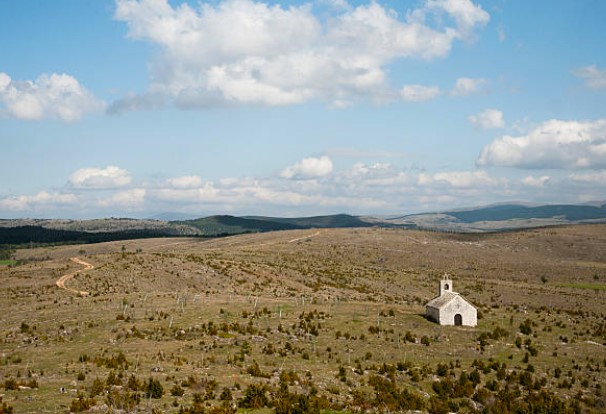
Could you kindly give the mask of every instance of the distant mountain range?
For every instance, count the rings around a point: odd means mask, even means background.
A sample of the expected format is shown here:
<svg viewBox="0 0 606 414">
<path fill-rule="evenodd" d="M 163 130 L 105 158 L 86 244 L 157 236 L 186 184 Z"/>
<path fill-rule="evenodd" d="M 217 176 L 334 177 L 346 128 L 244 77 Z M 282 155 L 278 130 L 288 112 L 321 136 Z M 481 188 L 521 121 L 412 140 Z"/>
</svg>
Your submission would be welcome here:
<svg viewBox="0 0 606 414">
<path fill-rule="evenodd" d="M 433 213 L 416 214 L 384 219 L 383 222 L 398 226 L 407 226 L 416 228 L 440 231 L 471 232 L 489 232 L 558 225 L 598 222 L 606 222 L 606 203 L 598 205 L 553 205 L 531 206 L 519 204 L 506 204 Z"/>
<path fill-rule="evenodd" d="M 177 236 L 216 237 L 240 234 L 286 230 L 318 228 L 388 227 L 455 232 L 492 232 L 568 224 L 606 222 L 606 202 L 598 205 L 554 205 L 532 206 L 517 204 L 505 204 L 441 212 L 416 214 L 392 217 L 354 216 L 343 214 L 309 217 L 286 218 L 255 216 L 238 217 L 226 215 L 219 215 L 193 219 L 182 219 L 177 221 L 124 219 L 113 218 L 89 220 L 42 220 L 38 219 L 0 220 L 0 244 L 20 245 L 32 243 L 86 243 L 149 237 L 173 237 Z"/>
</svg>

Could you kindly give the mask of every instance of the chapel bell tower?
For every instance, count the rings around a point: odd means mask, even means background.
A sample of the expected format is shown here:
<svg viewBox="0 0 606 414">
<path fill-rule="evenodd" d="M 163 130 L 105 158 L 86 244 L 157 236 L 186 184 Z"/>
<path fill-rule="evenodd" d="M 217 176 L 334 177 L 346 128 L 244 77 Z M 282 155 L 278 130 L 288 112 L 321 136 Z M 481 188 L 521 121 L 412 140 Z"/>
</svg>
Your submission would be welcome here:
<svg viewBox="0 0 606 414">
<path fill-rule="evenodd" d="M 440 296 L 447 292 L 453 292 L 453 286 L 451 276 L 447 274 L 445 274 L 440 282 L 439 290 L 439 294 Z"/>
</svg>

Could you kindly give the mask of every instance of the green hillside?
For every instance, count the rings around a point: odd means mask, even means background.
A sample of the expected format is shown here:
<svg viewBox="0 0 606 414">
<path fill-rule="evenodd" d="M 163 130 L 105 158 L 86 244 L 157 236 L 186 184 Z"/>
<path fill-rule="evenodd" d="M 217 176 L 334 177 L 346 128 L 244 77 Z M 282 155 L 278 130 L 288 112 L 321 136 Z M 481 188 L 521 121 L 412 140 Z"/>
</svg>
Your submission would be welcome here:
<svg viewBox="0 0 606 414">
<path fill-rule="evenodd" d="M 288 218 L 264 217 L 260 216 L 244 217 L 248 219 L 259 220 L 296 226 L 296 228 L 339 228 L 362 227 L 371 227 L 373 224 L 363 221 L 358 217 L 345 214 L 336 214 L 338 215 L 316 216 L 310 217 Z"/>
<path fill-rule="evenodd" d="M 192 220 L 181 221 L 172 223 L 185 225 L 193 227 L 197 229 L 205 236 L 222 236 L 246 233 L 265 232 L 272 231 L 298 229 L 302 227 L 286 223 L 280 223 L 271 221 L 237 217 L 226 215 L 218 215 Z"/>
<path fill-rule="evenodd" d="M 465 223 L 471 223 L 481 221 L 499 221 L 517 219 L 531 219 L 562 218 L 571 221 L 576 221 L 600 219 L 606 218 L 606 204 L 600 207 L 585 205 L 549 205 L 534 207 L 530 207 L 519 205 L 502 205 L 463 211 L 447 212 L 443 213 L 452 216 Z"/>
</svg>

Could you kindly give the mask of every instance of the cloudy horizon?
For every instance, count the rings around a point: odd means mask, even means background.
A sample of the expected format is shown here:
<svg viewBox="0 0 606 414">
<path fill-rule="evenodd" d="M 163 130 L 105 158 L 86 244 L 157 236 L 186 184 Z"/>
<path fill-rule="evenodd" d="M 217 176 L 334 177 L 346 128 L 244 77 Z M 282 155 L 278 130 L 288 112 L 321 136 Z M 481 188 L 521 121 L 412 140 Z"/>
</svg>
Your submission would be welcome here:
<svg viewBox="0 0 606 414">
<path fill-rule="evenodd" d="M 58 1 L 45 3 L 26 1 L 0 3 L 0 135 L 3 146 L 0 195 L 0 218 L 43 218 L 150 217 L 161 213 L 302 216 L 343 213 L 362 215 L 406 214 L 517 201 L 542 204 L 606 201 L 606 32 L 598 18 L 606 8 L 602 1 L 519 2 L 468 0 L 363 1 L 329 0 L 296 1 L 216 0 L 211 1 L 123 0 L 91 2 Z"/>
</svg>

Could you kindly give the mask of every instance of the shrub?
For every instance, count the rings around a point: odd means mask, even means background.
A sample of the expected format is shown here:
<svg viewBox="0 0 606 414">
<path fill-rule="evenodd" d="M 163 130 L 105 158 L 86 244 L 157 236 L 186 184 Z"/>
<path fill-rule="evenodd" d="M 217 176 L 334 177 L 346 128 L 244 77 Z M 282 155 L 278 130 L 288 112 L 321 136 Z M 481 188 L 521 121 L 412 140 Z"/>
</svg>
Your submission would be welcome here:
<svg viewBox="0 0 606 414">
<path fill-rule="evenodd" d="M 320 414 L 321 406 L 319 399 L 317 397 L 297 394 L 292 394 L 287 391 L 283 391 L 278 393 L 273 401 L 273 403 L 275 414 Z"/>
<path fill-rule="evenodd" d="M 268 374 L 266 374 L 262 372 L 257 362 L 253 360 L 253 362 L 247 369 L 247 373 L 254 377 L 268 378 L 271 376 Z"/>
<path fill-rule="evenodd" d="M 0 414 L 13 414 L 13 407 L 8 405 L 6 404 L 8 403 L 2 402 L 2 396 L 1 398 L 0 396 L 0 401 L 2 404 L 0 407 Z"/>
<path fill-rule="evenodd" d="M 16 380 L 12 378 L 9 378 L 5 380 L 4 385 L 5 390 L 14 390 L 18 389 L 18 384 Z"/>
<path fill-rule="evenodd" d="M 161 398 L 163 396 L 164 392 L 163 386 L 161 385 L 160 381 L 152 378 L 149 378 L 148 382 L 147 383 L 145 392 L 146 398 L 150 398 L 157 399 Z"/>
<path fill-rule="evenodd" d="M 269 402 L 266 394 L 268 390 L 267 386 L 263 384 L 251 384 L 245 389 L 245 394 L 241 400 L 240 398 L 239 405 L 240 407 L 245 408 L 257 409 L 268 405 Z"/>
<path fill-rule="evenodd" d="M 140 401 L 140 395 L 136 393 L 132 393 L 129 389 L 124 389 L 112 388 L 106 396 L 106 404 L 110 407 L 123 410 L 127 412 L 133 412 Z"/>
<path fill-rule="evenodd" d="M 177 396 L 179 397 L 184 395 L 184 391 L 182 387 L 177 384 L 176 384 L 171 388 L 170 392 L 172 396 Z"/>
<path fill-rule="evenodd" d="M 532 332 L 532 328 L 530 319 L 526 319 L 524 322 L 519 325 L 519 329 L 522 334 L 526 335 L 530 335 Z"/>
<path fill-rule="evenodd" d="M 233 397 L 231 390 L 229 388 L 225 387 L 222 391 L 220 395 L 219 399 L 223 401 L 230 401 L 234 398 Z"/>
<path fill-rule="evenodd" d="M 141 384 L 139 380 L 132 373 L 127 382 L 127 388 L 132 391 L 137 391 L 141 390 Z"/>
<path fill-rule="evenodd" d="M 396 386 L 394 382 L 378 376 L 371 376 L 368 381 L 369 385 L 373 386 L 375 393 L 375 398 L 372 402 L 373 406 L 395 411 L 423 410 L 425 407 L 425 402 L 423 398 L 405 389 L 400 391 Z"/>
<path fill-rule="evenodd" d="M 236 410 L 229 402 L 225 401 L 220 405 L 212 408 L 208 411 L 208 414 L 236 414 Z"/>
<path fill-rule="evenodd" d="M 70 406 L 70 412 L 80 412 L 87 411 L 96 404 L 95 400 L 92 398 L 88 398 L 79 393 L 77 398 L 72 400 Z"/>
</svg>

